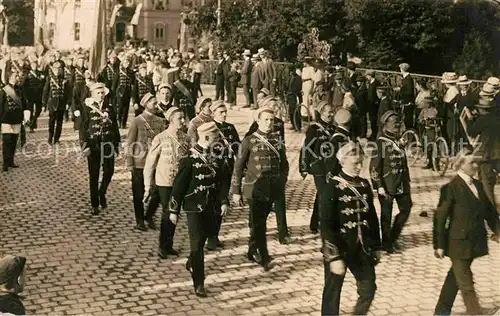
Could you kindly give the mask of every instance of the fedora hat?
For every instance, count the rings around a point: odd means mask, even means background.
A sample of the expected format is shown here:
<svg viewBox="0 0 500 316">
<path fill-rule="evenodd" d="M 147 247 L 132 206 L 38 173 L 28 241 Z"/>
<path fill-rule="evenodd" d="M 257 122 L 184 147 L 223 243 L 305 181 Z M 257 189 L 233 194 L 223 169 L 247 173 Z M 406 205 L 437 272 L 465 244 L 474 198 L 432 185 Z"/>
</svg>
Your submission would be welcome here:
<svg viewBox="0 0 500 316">
<path fill-rule="evenodd" d="M 447 72 L 443 73 L 441 82 L 444 84 L 448 84 L 455 83 L 458 81 L 458 77 L 456 73 L 454 72 Z"/>
<path fill-rule="evenodd" d="M 480 97 L 478 100 L 478 101 L 474 106 L 478 108 L 480 108 L 487 109 L 492 107 L 492 103 L 490 98 L 484 97 Z"/>
<path fill-rule="evenodd" d="M 245 49 L 243 53 L 241 54 L 244 56 L 252 56 L 252 54 L 250 50 L 251 49 Z"/>
<path fill-rule="evenodd" d="M 259 54 L 253 54 L 252 57 L 252 59 L 256 60 L 260 60 L 261 59 Z"/>
<path fill-rule="evenodd" d="M 460 85 L 468 85 L 472 83 L 472 81 L 468 79 L 466 75 L 461 75 L 460 77 L 459 75 L 458 82 L 455 84 Z"/>
</svg>

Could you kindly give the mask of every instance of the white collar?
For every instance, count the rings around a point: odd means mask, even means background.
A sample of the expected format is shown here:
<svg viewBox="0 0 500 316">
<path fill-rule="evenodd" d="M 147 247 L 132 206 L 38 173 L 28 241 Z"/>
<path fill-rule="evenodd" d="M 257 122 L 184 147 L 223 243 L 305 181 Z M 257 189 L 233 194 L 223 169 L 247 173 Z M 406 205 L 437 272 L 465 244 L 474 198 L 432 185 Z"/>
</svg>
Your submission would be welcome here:
<svg viewBox="0 0 500 316">
<path fill-rule="evenodd" d="M 405 78 L 410 74 L 408 73 L 404 73 L 402 74 L 403 78 Z"/>
<path fill-rule="evenodd" d="M 457 172 L 457 175 L 461 177 L 467 184 L 472 184 L 474 179 L 474 178 L 466 174 L 466 173 L 461 170 Z"/>
<path fill-rule="evenodd" d="M 375 78 L 372 78 L 370 81 L 370 83 L 373 83 L 375 80 Z"/>
</svg>

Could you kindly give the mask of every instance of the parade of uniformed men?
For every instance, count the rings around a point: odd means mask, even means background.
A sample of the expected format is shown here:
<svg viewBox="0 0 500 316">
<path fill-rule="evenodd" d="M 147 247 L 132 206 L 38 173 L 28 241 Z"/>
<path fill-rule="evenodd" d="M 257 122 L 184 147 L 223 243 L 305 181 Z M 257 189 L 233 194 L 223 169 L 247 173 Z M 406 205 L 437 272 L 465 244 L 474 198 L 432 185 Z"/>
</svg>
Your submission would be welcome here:
<svg viewBox="0 0 500 316">
<path fill-rule="evenodd" d="M 387 14 L 404 0 L 372 4 L 380 16 L 380 27 L 370 31 L 364 21 L 352 21 L 353 30 L 340 45 L 314 16 L 329 11 L 311 1 L 313 9 L 290 10 L 285 6 L 280 16 L 286 19 L 305 10 L 319 27 L 304 35 L 283 29 L 283 44 L 267 24 L 274 3 L 254 11 L 241 2 L 227 3 L 213 12 L 185 7 L 181 10 L 177 1 L 121 1 L 104 8 L 105 0 L 90 1 L 99 11 L 84 23 L 81 12 L 93 12 L 85 1 L 69 1 L 63 10 L 41 0 L 32 7 L 36 20 L 37 46 L 12 47 L 6 44 L 23 32 L 19 25 L 9 30 L 10 23 L 19 23 L 11 3 L 0 1 L 0 80 L 0 124 L 2 155 L 0 190 L 0 314 L 81 315 L 107 314 L 218 315 L 453 315 L 499 315 L 500 299 L 498 182 L 500 167 L 500 81 L 494 58 L 487 51 L 497 52 L 500 45 L 473 41 L 490 31 L 456 35 L 440 16 L 462 17 L 455 11 L 444 11 L 449 4 L 429 1 L 437 16 L 426 17 L 427 11 L 418 16 L 420 37 L 386 39 Z M 450 62 L 428 52 L 436 34 L 427 34 L 422 25 L 439 19 L 440 40 L 456 38 L 445 51 Z M 406 1 L 397 32 L 412 32 L 407 15 L 424 9 L 420 4 Z M 259 36 L 244 41 L 241 32 L 254 28 L 273 40 L 264 42 Z M 230 32 L 226 29 L 232 14 L 242 25 Z M 361 28 L 383 44 L 359 38 Z M 50 21 L 52 9 L 69 27 Z M 332 10 L 352 20 L 352 16 L 332 3 Z M 368 11 L 351 4 L 364 20 L 369 18 Z M 249 24 L 245 15 L 258 16 L 259 24 Z M 466 12 L 470 1 L 454 1 Z M 494 15 L 473 20 L 486 25 Z M 444 63 L 430 73 L 427 64 Z M 210 23 L 211 34 L 202 29 L 203 23 Z M 415 53 L 403 55 L 400 46 Z M 27 285 L 20 286 L 26 269 Z M 194 0 L 192 6 L 206 6 Z"/>
</svg>

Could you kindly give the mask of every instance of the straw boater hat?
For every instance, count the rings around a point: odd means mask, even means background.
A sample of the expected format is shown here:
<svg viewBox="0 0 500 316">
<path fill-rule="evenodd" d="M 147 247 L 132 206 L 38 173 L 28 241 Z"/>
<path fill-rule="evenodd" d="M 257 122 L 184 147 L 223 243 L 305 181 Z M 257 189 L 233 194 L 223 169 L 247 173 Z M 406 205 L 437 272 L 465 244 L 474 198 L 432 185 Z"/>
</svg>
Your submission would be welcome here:
<svg viewBox="0 0 500 316">
<path fill-rule="evenodd" d="M 495 89 L 500 89 L 500 79 L 496 77 L 489 77 L 486 84 L 490 85 Z"/>
<path fill-rule="evenodd" d="M 472 81 L 468 79 L 466 75 L 461 75 L 460 77 L 459 75 L 458 82 L 455 84 L 460 85 L 468 85 L 472 83 Z"/>
<path fill-rule="evenodd" d="M 252 56 L 252 54 L 250 50 L 251 49 L 245 49 L 243 53 L 241 54 L 244 56 Z"/>
<path fill-rule="evenodd" d="M 444 84 L 450 84 L 455 83 L 458 81 L 458 77 L 456 73 L 454 72 L 447 72 L 443 73 L 441 82 Z"/>
<path fill-rule="evenodd" d="M 478 101 L 474 106 L 478 108 L 488 109 L 492 107 L 492 104 L 491 99 L 484 97 L 480 97 L 478 100 Z"/>
<path fill-rule="evenodd" d="M 497 92 L 495 88 L 491 85 L 487 83 L 486 82 L 483 86 L 483 87 L 479 94 L 481 96 L 489 97 L 493 97 Z"/>
</svg>

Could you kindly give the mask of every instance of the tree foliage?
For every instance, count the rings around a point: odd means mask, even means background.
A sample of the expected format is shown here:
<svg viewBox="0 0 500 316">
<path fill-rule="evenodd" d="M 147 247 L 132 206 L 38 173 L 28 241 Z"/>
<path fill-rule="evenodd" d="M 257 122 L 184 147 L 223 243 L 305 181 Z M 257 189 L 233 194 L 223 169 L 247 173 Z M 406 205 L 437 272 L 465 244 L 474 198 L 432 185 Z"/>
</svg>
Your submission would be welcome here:
<svg viewBox="0 0 500 316">
<path fill-rule="evenodd" d="M 3 3 L 6 9 L 6 14 L 9 21 L 8 30 L 8 39 L 9 45 L 16 46 L 24 46 L 33 45 L 34 37 L 34 0 L 4 0 Z"/>
</svg>

